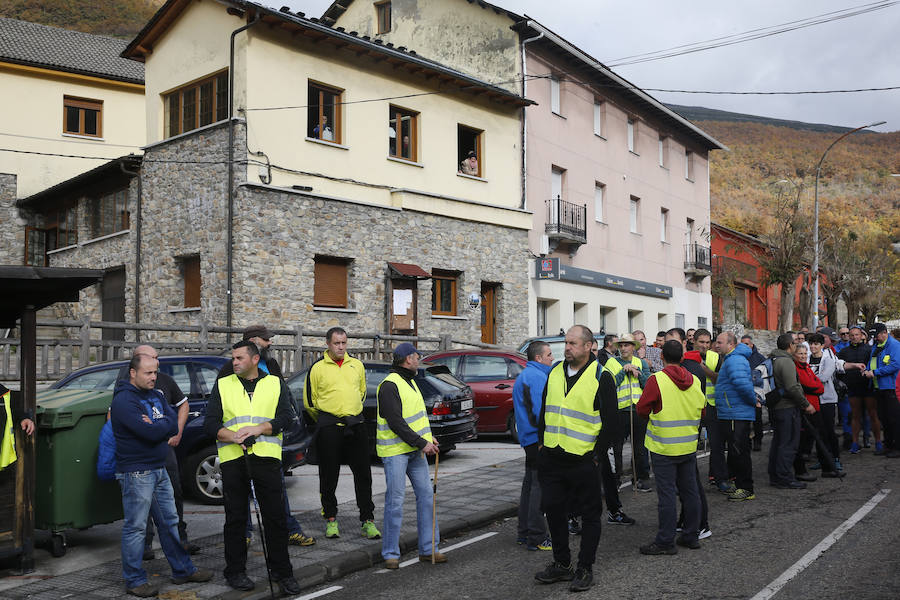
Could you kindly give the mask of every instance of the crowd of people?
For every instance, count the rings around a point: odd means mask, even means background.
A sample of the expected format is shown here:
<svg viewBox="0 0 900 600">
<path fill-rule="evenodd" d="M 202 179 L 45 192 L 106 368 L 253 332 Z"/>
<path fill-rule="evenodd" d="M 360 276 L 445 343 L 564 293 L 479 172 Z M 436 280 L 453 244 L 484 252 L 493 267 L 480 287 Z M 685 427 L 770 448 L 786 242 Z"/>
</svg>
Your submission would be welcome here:
<svg viewBox="0 0 900 600">
<path fill-rule="evenodd" d="M 623 440 L 631 440 L 631 485 L 636 492 L 651 492 L 651 469 L 658 498 L 658 531 L 653 541 L 638 548 L 643 555 L 676 554 L 678 546 L 695 549 L 711 534 L 706 490 L 697 465 L 698 443 L 709 442 L 708 485 L 734 503 L 755 500 L 752 452 L 762 450 L 764 407 L 772 430 L 767 472 L 770 487 L 799 491 L 819 477 L 842 478 L 845 474 L 839 451 L 861 452 L 860 431 L 872 431 L 876 455 L 900 458 L 900 330 L 889 336 L 886 326 L 877 322 L 868 333 L 861 326 L 782 333 L 768 357 L 759 352 L 750 336 L 724 331 L 714 337 L 707 329 L 659 331 L 649 347 L 643 331 L 603 337 L 602 348 L 588 328 L 578 324 L 566 331 L 564 358 L 554 357 L 548 342 L 536 340 L 527 347 L 527 364 L 512 389 L 520 443 L 526 454 L 526 469 L 522 484 L 517 542 L 534 551 L 553 551 L 553 560 L 534 577 L 539 583 L 569 582 L 570 591 L 585 591 L 593 584 L 592 566 L 599 541 L 605 497 L 607 525 L 633 525 L 636 520 L 624 514 L 618 493 L 623 467 Z M 569 547 L 569 534 L 581 534 L 580 552 L 574 560 Z M 835 428 L 844 430 L 844 444 L 839 443 Z"/>
</svg>

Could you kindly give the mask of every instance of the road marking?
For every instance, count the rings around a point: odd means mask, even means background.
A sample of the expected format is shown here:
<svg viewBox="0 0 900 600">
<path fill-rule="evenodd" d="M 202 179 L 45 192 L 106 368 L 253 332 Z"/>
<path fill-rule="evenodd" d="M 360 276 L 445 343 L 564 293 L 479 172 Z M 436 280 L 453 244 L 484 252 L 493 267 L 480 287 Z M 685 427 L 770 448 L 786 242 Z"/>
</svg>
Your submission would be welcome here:
<svg viewBox="0 0 900 600">
<path fill-rule="evenodd" d="M 750 599 L 753 600 L 766 600 L 776 594 L 791 580 L 811 564 L 834 544 L 848 531 L 880 503 L 891 491 L 890 489 L 883 489 L 877 493 L 849 518 L 840 525 L 820 542 L 772 582 Z"/>
<path fill-rule="evenodd" d="M 339 590 L 344 589 L 340 586 L 333 586 L 305 595 L 296 597 L 291 600 L 311 600 L 328 594 Z"/>
<path fill-rule="evenodd" d="M 477 542 L 491 537 L 498 534 L 500 532 L 489 532 L 458 543 L 444 548 L 439 551 L 442 553 L 447 553 L 454 550 Z M 403 568 L 418 563 L 419 561 L 418 557 L 401 562 L 398 567 Z M 375 571 L 375 573 L 387 573 L 391 571 L 388 569 L 380 569 Z"/>
</svg>

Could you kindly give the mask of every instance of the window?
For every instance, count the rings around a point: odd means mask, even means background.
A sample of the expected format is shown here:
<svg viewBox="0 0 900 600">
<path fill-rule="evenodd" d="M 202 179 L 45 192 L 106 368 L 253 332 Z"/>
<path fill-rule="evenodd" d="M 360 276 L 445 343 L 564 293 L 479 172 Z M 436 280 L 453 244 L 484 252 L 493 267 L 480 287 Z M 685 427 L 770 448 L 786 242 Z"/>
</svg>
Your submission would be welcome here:
<svg viewBox="0 0 900 600">
<path fill-rule="evenodd" d="M 48 234 L 47 230 L 33 227 L 26 227 L 25 232 L 25 257 L 24 264 L 31 266 L 47 266 L 46 254 Z"/>
<path fill-rule="evenodd" d="M 182 87 L 169 93 L 163 95 L 165 114 L 165 137 L 171 137 L 226 119 L 228 115 L 228 74 L 226 70 L 217 74 Z"/>
<path fill-rule="evenodd" d="M 383 34 L 391 31 L 391 4 L 390 0 L 375 3 L 377 27 L 377 34 Z"/>
<path fill-rule="evenodd" d="M 181 262 L 184 288 L 184 308 L 196 308 L 201 306 L 201 286 L 200 255 L 189 255 L 181 258 Z"/>
<path fill-rule="evenodd" d="M 552 167 L 551 176 L 551 199 L 561 199 L 563 188 L 563 175 L 565 170 L 558 167 Z"/>
<path fill-rule="evenodd" d="M 67 134 L 81 135 L 95 137 L 102 137 L 102 101 L 64 96 L 64 123 L 63 132 Z"/>
<path fill-rule="evenodd" d="M 594 101 L 594 134 L 601 137 L 605 137 L 605 117 L 606 107 L 605 103 L 598 101 Z"/>
<path fill-rule="evenodd" d="M 628 118 L 627 123 L 627 144 L 629 152 L 636 153 L 635 146 L 635 139 L 636 123 L 632 118 Z"/>
<path fill-rule="evenodd" d="M 322 140 L 341 143 L 341 114 L 342 90 L 325 86 L 314 82 L 309 82 L 308 89 L 308 106 L 307 137 Z"/>
<path fill-rule="evenodd" d="M 635 233 L 639 233 L 639 223 L 640 199 L 634 196 L 630 196 L 630 232 Z"/>
<path fill-rule="evenodd" d="M 323 256 L 316 256 L 314 270 L 314 305 L 322 307 L 345 308 L 349 307 L 348 293 L 349 259 Z"/>
<path fill-rule="evenodd" d="M 707 319 L 707 318 L 702 316 L 698 316 L 698 328 L 702 328 L 706 329 L 708 324 Z"/>
<path fill-rule="evenodd" d="M 642 311 L 634 310 L 628 310 L 628 331 L 633 332 L 643 327 Z"/>
<path fill-rule="evenodd" d="M 694 243 L 694 234 L 695 220 L 688 218 L 686 221 L 686 227 L 685 238 L 684 243 L 688 245 Z"/>
<path fill-rule="evenodd" d="M 457 315 L 457 286 L 459 273 L 451 271 L 445 271 L 434 269 L 432 272 L 433 286 L 432 291 L 432 315 L 446 315 L 453 316 Z"/>
<path fill-rule="evenodd" d="M 502 380 L 508 379 L 509 369 L 505 358 L 501 356 L 470 355 L 465 358 L 463 372 L 463 381 L 470 382 Z"/>
<path fill-rule="evenodd" d="M 460 354 L 436 358 L 429 358 L 429 363 L 446 366 L 452 374 L 458 374 L 459 370 L 460 361 L 462 357 Z"/>
<path fill-rule="evenodd" d="M 675 313 L 675 327 L 683 329 L 685 328 L 685 315 L 681 313 Z"/>
<path fill-rule="evenodd" d="M 550 76 L 550 97 L 551 111 L 556 114 L 561 115 L 560 102 L 560 80 L 554 76 Z"/>
<path fill-rule="evenodd" d="M 601 183 L 595 183 L 595 221 L 600 222 L 604 222 L 604 207 L 605 185 Z"/>
<path fill-rule="evenodd" d="M 690 151 L 686 150 L 685 153 L 685 178 L 692 181 L 694 180 L 693 163 L 694 153 Z"/>
<path fill-rule="evenodd" d="M 664 168 L 668 168 L 668 148 L 669 142 L 667 137 L 660 136 L 658 141 L 659 161 L 659 166 Z"/>
<path fill-rule="evenodd" d="M 462 125 L 458 125 L 458 144 L 459 174 L 481 177 L 484 169 L 483 142 L 483 131 Z"/>
<path fill-rule="evenodd" d="M 668 242 L 668 226 L 669 210 L 665 208 L 661 208 L 660 213 L 660 241 L 664 243 Z"/>
<path fill-rule="evenodd" d="M 93 237 L 95 238 L 129 229 L 129 213 L 127 205 L 127 189 L 123 189 L 92 200 L 91 228 Z"/>
<path fill-rule="evenodd" d="M 418 113 L 410 111 L 391 105 L 389 109 L 389 153 L 391 157 L 401 158 L 412 161 L 417 161 Z"/>
<path fill-rule="evenodd" d="M 50 251 L 76 244 L 78 240 L 76 219 L 77 215 L 75 204 L 69 206 L 62 205 L 52 209 L 44 214 L 45 228 L 41 229 L 33 228 L 26 228 L 26 259 L 38 261 L 32 264 L 39 266 L 44 266 L 46 258 L 41 259 L 40 255 Z"/>
</svg>

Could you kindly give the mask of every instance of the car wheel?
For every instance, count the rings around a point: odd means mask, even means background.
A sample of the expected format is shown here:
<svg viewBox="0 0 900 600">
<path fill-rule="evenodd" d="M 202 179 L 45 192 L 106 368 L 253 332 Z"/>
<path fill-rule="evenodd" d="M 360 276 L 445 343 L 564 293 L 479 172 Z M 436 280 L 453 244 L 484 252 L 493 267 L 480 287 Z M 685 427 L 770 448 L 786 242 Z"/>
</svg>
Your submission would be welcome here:
<svg viewBox="0 0 900 600">
<path fill-rule="evenodd" d="M 508 429 L 511 437 L 514 442 L 518 443 L 519 440 L 518 435 L 515 416 L 514 412 L 511 411 L 508 418 Z"/>
<path fill-rule="evenodd" d="M 195 499 L 205 504 L 223 504 L 223 489 L 222 476 L 219 457 L 215 446 L 209 446 L 190 456 L 186 462 L 186 477 L 187 488 Z"/>
</svg>

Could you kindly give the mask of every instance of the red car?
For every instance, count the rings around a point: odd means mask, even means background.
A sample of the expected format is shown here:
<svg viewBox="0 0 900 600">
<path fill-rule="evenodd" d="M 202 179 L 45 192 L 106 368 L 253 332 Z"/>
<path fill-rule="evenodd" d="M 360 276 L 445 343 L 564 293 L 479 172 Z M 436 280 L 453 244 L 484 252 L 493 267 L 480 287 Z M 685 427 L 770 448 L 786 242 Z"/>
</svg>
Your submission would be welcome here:
<svg viewBox="0 0 900 600">
<path fill-rule="evenodd" d="M 475 405 L 478 416 L 477 431 L 484 433 L 502 433 L 508 431 L 514 440 L 518 441 L 515 419 L 513 412 L 512 389 L 515 379 L 524 368 L 527 361 L 524 355 L 514 351 L 490 350 L 457 350 L 435 353 L 424 358 L 425 362 L 446 366 L 454 376 L 469 385 L 474 393 Z"/>
</svg>

